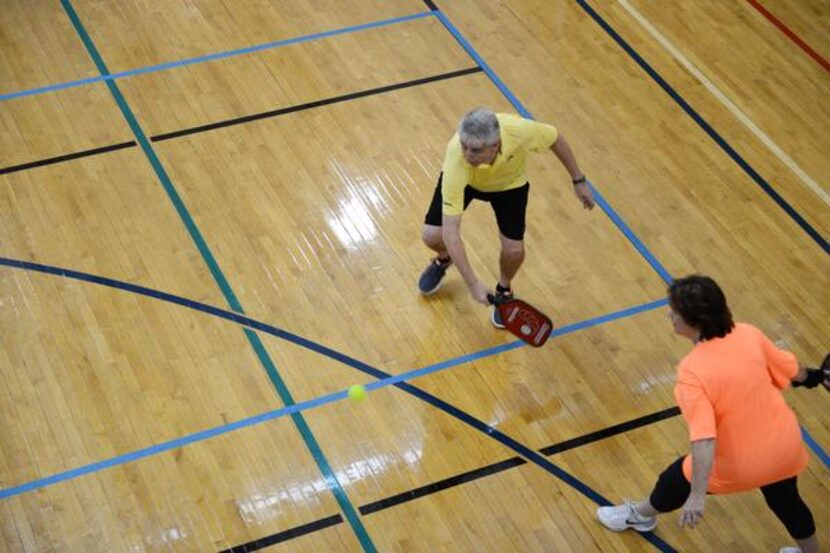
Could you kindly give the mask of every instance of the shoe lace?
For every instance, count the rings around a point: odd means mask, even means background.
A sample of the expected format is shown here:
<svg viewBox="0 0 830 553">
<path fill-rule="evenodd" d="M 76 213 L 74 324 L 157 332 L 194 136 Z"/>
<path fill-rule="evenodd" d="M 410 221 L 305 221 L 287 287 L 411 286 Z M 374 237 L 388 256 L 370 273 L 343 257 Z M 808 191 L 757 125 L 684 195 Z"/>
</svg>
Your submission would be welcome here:
<svg viewBox="0 0 830 553">
<path fill-rule="evenodd" d="M 624 503 L 626 507 L 626 517 L 629 522 L 642 522 L 644 518 L 636 511 L 635 506 L 635 502 L 631 500 L 626 499 Z"/>
</svg>

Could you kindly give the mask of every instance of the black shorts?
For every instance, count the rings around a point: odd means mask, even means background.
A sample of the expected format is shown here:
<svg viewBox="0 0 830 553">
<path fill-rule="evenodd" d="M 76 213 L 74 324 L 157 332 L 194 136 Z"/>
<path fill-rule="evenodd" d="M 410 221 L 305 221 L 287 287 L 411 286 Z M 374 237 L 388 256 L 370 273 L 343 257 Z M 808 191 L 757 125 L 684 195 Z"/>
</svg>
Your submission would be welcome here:
<svg viewBox="0 0 830 553">
<path fill-rule="evenodd" d="M 490 203 L 495 215 L 500 233 L 511 240 L 523 240 L 525 230 L 526 210 L 529 192 L 529 182 L 518 188 L 497 192 L 481 192 L 467 185 L 464 191 L 464 210 L 475 199 Z M 428 225 L 437 226 L 442 226 L 442 173 L 438 179 L 432 200 L 426 215 L 424 223 Z"/>
</svg>

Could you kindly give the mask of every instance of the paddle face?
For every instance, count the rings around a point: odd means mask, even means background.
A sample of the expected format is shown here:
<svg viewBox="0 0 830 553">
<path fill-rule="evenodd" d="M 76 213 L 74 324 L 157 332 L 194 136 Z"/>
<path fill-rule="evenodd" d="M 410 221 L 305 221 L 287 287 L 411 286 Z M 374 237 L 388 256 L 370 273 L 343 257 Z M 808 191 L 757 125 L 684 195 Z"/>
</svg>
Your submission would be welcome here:
<svg viewBox="0 0 830 553">
<path fill-rule="evenodd" d="M 520 339 L 534 347 L 540 347 L 547 341 L 553 328 L 553 324 L 550 318 L 530 304 L 518 299 L 511 299 L 495 303 L 505 328 Z"/>
</svg>

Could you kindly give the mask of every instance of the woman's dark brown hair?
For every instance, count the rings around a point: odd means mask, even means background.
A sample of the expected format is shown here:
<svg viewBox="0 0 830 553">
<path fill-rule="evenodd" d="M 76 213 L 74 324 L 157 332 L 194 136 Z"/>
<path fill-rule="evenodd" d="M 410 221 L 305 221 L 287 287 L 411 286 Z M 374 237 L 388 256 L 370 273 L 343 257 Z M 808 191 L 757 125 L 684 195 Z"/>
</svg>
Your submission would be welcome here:
<svg viewBox="0 0 830 553">
<path fill-rule="evenodd" d="M 675 280 L 669 287 L 668 292 L 670 305 L 683 319 L 686 323 L 700 331 L 702 340 L 726 336 L 735 326 L 724 294 L 715 281 L 709 277 L 698 275 L 691 275 Z"/>
</svg>

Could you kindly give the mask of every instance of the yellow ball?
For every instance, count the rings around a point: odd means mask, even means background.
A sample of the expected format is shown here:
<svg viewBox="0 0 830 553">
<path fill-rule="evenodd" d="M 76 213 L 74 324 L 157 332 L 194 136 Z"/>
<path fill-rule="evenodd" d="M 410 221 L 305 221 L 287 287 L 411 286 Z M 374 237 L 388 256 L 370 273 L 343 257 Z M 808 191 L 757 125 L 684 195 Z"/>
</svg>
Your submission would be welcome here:
<svg viewBox="0 0 830 553">
<path fill-rule="evenodd" d="M 356 403 L 361 401 L 365 399 L 366 395 L 366 388 L 362 385 L 352 385 L 348 390 L 348 396 L 352 401 Z"/>
</svg>

